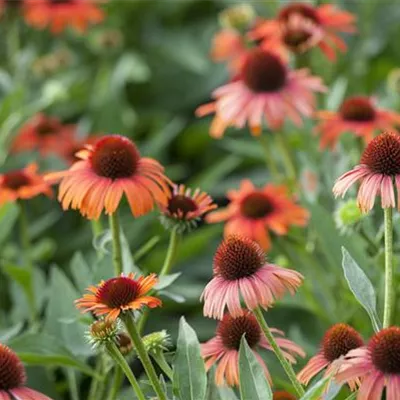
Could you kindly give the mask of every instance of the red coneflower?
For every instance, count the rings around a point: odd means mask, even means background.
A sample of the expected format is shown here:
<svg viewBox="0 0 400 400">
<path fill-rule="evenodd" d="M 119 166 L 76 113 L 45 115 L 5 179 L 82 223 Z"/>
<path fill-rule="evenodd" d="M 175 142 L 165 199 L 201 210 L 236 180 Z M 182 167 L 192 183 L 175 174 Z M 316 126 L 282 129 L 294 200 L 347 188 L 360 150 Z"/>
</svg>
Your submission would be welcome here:
<svg viewBox="0 0 400 400">
<path fill-rule="evenodd" d="M 273 400 L 297 400 L 297 398 L 292 394 L 288 392 L 284 391 L 275 391 L 273 394 Z"/>
<path fill-rule="evenodd" d="M 168 228 L 174 227 L 178 224 L 181 231 L 195 227 L 202 216 L 211 210 L 217 208 L 212 199 L 208 194 L 197 189 L 192 194 L 191 189 L 187 188 L 183 185 L 174 185 L 172 193 L 168 197 L 167 204 L 160 205 L 160 210 L 162 214 L 162 223 Z"/>
<path fill-rule="evenodd" d="M 239 386 L 239 351 L 241 339 L 245 334 L 245 339 L 262 366 L 267 378 L 271 383 L 271 376 L 265 363 L 257 351 L 258 347 L 273 351 L 271 346 L 262 333 L 258 323 L 253 314 L 244 309 L 242 315 L 238 317 L 234 317 L 226 313 L 223 318 L 218 324 L 215 337 L 202 345 L 202 354 L 205 360 L 207 371 L 217 362 L 215 377 L 215 381 L 217 385 L 221 386 L 225 383 L 230 386 Z M 281 337 L 274 338 L 288 361 L 292 363 L 296 363 L 295 356 L 305 357 L 305 353 L 300 347 L 291 341 Z M 275 335 L 282 336 L 283 332 L 273 328 L 271 330 Z"/>
<path fill-rule="evenodd" d="M 122 274 L 118 277 L 102 281 L 96 286 L 91 286 L 86 289 L 91 294 L 84 294 L 83 297 L 75 301 L 76 307 L 83 310 L 82 312 L 92 312 L 97 316 L 106 315 L 106 319 L 112 321 L 116 320 L 122 312 L 133 310 L 139 310 L 146 306 L 153 308 L 161 306 L 161 300 L 155 297 L 147 295 L 158 281 L 156 275 L 152 274 L 146 277 L 140 276 L 137 280 L 132 272 L 126 276 Z"/>
<path fill-rule="evenodd" d="M 168 185 L 170 181 L 163 173 L 163 167 L 154 159 L 141 157 L 135 144 L 129 139 L 119 135 L 107 135 L 102 138 L 93 146 L 87 145 L 85 149 L 79 152 L 77 156 L 80 160 L 74 163 L 68 170 L 49 174 L 46 178 L 52 182 L 61 180 L 58 198 L 64 210 L 71 208 L 80 210 L 81 214 L 90 219 L 98 219 L 104 208 L 107 214 L 113 214 L 116 210 L 124 193 L 127 197 L 133 215 L 137 217 L 152 211 L 155 203 L 166 204 L 170 191 Z"/>
<path fill-rule="evenodd" d="M 360 378 L 361 382 L 357 396 L 357 400 L 381 400 L 384 388 L 386 387 L 386 400 L 397 400 L 400 392 L 400 328 L 394 326 L 382 330 L 374 335 L 366 346 L 350 351 L 347 356 L 342 370 L 335 378 L 340 382 L 346 382 Z"/>
<path fill-rule="evenodd" d="M 39 113 L 30 119 L 20 130 L 13 142 L 11 148 L 11 152 L 16 152 L 36 150 L 43 156 L 51 153 L 60 154 L 63 152 L 64 147 L 68 145 L 72 140 L 76 130 L 75 125 L 63 125 L 59 119 L 47 116 L 41 113 Z"/>
<path fill-rule="evenodd" d="M 0 400 L 10 400 L 14 399 L 25 400 L 51 400 L 49 397 L 25 386 L 26 380 L 26 374 L 24 366 L 18 356 L 8 347 L 0 343 Z"/>
<path fill-rule="evenodd" d="M 241 296 L 247 308 L 252 310 L 260 306 L 264 308 L 272 306 L 275 300 L 283 297 L 287 290 L 293 295 L 302 282 L 303 276 L 298 272 L 267 263 L 265 259 L 265 254 L 260 246 L 249 238 L 235 235 L 227 238 L 219 246 L 214 257 L 213 272 L 213 278 L 206 286 L 200 298 L 205 301 L 203 315 L 222 320 L 226 306 L 231 315 L 235 317 L 243 315 L 243 311 L 241 307 Z"/>
<path fill-rule="evenodd" d="M 13 202 L 19 199 L 29 199 L 38 196 L 40 193 L 49 196 L 53 195 L 51 189 L 48 183 L 45 181 L 43 176 L 37 174 L 38 167 L 34 162 L 23 169 L 10 171 L 0 175 L 0 206 L 7 202 Z"/>
<path fill-rule="evenodd" d="M 291 225 L 301 226 L 305 226 L 308 220 L 309 214 L 307 210 L 300 206 L 295 204 L 288 194 L 288 190 L 285 186 L 268 184 L 261 189 L 255 188 L 251 181 L 247 180 L 242 180 L 239 190 L 232 190 L 227 193 L 227 196 L 230 201 L 229 205 L 224 209 L 210 213 L 206 218 L 206 222 L 213 223 L 227 221 L 224 230 L 225 235 L 240 234 L 247 236 L 258 242 L 264 250 L 268 250 L 271 246 L 271 242 L 268 230 L 270 230 L 279 235 L 283 235 L 287 233 Z"/>
<path fill-rule="evenodd" d="M 82 34 L 90 24 L 95 24 L 101 22 L 104 18 L 104 12 L 95 4 L 100 2 L 96 0 L 25 0 L 24 8 L 25 20 L 31 25 L 40 29 L 44 29 L 49 27 L 53 34 L 59 34 L 67 28 L 72 27 Z"/>
<path fill-rule="evenodd" d="M 340 323 L 332 326 L 325 334 L 322 340 L 320 348 L 317 354 L 310 359 L 307 364 L 298 375 L 297 377 L 300 382 L 307 385 L 314 376 L 324 369 L 326 369 L 324 376 L 328 376 L 333 372 L 340 371 L 341 363 L 340 359 L 342 359 L 350 351 L 365 345 L 361 336 L 355 329 L 344 323 Z M 348 382 L 353 389 L 355 387 L 354 382 Z"/>
<path fill-rule="evenodd" d="M 273 129 L 279 129 L 287 116 L 297 125 L 302 125 L 302 115 L 311 116 L 314 111 L 315 96 L 313 92 L 323 92 L 325 88 L 320 78 L 309 75 L 308 69 L 290 70 L 287 65 L 278 54 L 258 48 L 248 51 L 248 53 L 237 78 L 233 81 L 213 91 L 214 102 L 200 106 L 196 111 L 197 117 L 215 113 L 215 117 L 211 125 L 210 132 L 211 136 L 218 138 L 222 137 L 227 127 L 232 126 L 239 128 L 243 128 L 247 122 L 253 135 L 261 135 L 263 120 Z"/>
<path fill-rule="evenodd" d="M 329 147 L 333 149 L 341 135 L 348 132 L 352 133 L 364 139 L 366 143 L 372 140 L 376 131 L 392 130 L 398 124 L 400 124 L 400 114 L 386 110 L 380 109 L 375 106 L 371 98 L 364 96 L 354 96 L 346 99 L 342 104 L 338 112 L 328 111 L 320 111 L 315 114 L 321 120 L 315 131 L 321 135 L 321 148 Z"/>
<path fill-rule="evenodd" d="M 338 10 L 334 4 L 327 4 L 316 7 L 310 4 L 293 2 L 282 8 L 276 20 L 268 20 L 260 24 L 250 33 L 250 37 L 254 39 L 262 39 L 262 46 L 273 46 L 282 47 L 295 52 L 303 52 L 315 46 L 319 47 L 329 60 L 334 61 L 336 58 L 335 50 L 346 51 L 347 47 L 345 43 L 337 34 L 340 33 L 353 33 L 356 31 L 355 24 L 355 16 L 348 12 Z"/>
<path fill-rule="evenodd" d="M 363 212 L 367 212 L 371 210 L 374 204 L 377 195 L 381 194 L 381 200 L 382 208 L 386 208 L 395 207 L 395 201 L 394 184 L 399 192 L 400 184 L 400 135 L 393 133 L 383 133 L 372 140 L 363 152 L 360 162 L 355 168 L 347 172 L 338 178 L 333 188 L 333 192 L 335 196 L 344 196 L 350 187 L 356 182 L 360 180 L 361 184 L 358 193 L 357 199 L 359 207 Z"/>
</svg>

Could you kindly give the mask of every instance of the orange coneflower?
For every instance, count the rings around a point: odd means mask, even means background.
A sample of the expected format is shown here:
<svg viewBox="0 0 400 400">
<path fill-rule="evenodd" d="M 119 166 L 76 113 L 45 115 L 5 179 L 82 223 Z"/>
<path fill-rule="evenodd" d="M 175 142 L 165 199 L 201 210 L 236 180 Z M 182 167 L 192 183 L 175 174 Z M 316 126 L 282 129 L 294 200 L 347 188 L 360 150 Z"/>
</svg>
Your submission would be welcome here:
<svg viewBox="0 0 400 400">
<path fill-rule="evenodd" d="M 160 204 L 160 210 L 162 214 L 161 220 L 164 226 L 169 229 L 175 226 L 179 226 L 179 230 L 183 232 L 188 229 L 194 228 L 202 217 L 209 211 L 218 207 L 207 193 L 201 191 L 197 188 L 192 194 L 191 189 L 187 188 L 183 185 L 174 185 L 172 193 L 168 197 L 168 202 L 164 205 Z"/>
<path fill-rule="evenodd" d="M 400 124 L 400 114 L 387 110 L 381 109 L 376 106 L 371 98 L 364 96 L 355 96 L 345 99 L 338 112 L 328 111 L 320 111 L 315 114 L 321 120 L 315 131 L 321 135 L 321 148 L 329 147 L 333 149 L 341 135 L 348 132 L 363 138 L 366 143 L 373 139 L 374 133 L 378 130 L 392 130 L 395 126 Z"/>
<path fill-rule="evenodd" d="M 261 329 L 255 317 L 251 312 L 244 310 L 242 315 L 238 317 L 234 317 L 229 314 L 225 314 L 222 320 L 218 324 L 216 336 L 201 346 L 202 355 L 206 362 L 206 370 L 210 369 L 216 363 L 215 381 L 217 385 L 221 386 L 225 383 L 230 386 L 239 386 L 239 352 L 241 340 L 244 334 L 247 343 L 262 366 L 266 377 L 271 382 L 271 377 L 267 366 L 262 358 L 258 353 L 258 349 L 262 348 L 272 351 L 272 347 L 261 331 Z M 304 351 L 297 345 L 288 339 L 284 338 L 282 331 L 272 328 L 271 331 L 278 336 L 275 340 L 278 345 L 282 350 L 284 355 L 290 363 L 296 363 L 295 356 L 299 356 L 304 357 Z"/>
<path fill-rule="evenodd" d="M 141 156 L 135 144 L 127 138 L 119 135 L 107 135 L 98 140 L 94 146 L 87 145 L 85 149 L 76 154 L 79 159 L 68 170 L 49 174 L 46 179 L 53 182 L 61 179 L 58 198 L 64 210 L 71 208 L 80 210 L 81 214 L 90 219 L 98 219 L 104 208 L 107 214 L 114 214 L 125 192 L 133 215 L 137 217 L 152 211 L 155 203 L 166 204 L 170 191 L 168 186 L 169 180 L 163 173 L 163 167 L 156 161 L 150 158 L 145 158 Z"/>
<path fill-rule="evenodd" d="M 280 185 L 275 185 L 269 184 L 260 189 L 256 188 L 250 180 L 243 180 L 239 190 L 232 190 L 228 192 L 227 196 L 230 201 L 227 208 L 210 213 L 206 218 L 206 221 L 212 223 L 226 221 L 225 227 L 224 231 L 225 235 L 240 234 L 247 236 L 258 242 L 262 246 L 264 250 L 268 250 L 271 246 L 269 231 L 270 230 L 279 235 L 283 235 L 287 233 L 291 225 L 305 226 L 308 220 L 308 214 L 307 210 L 300 206 L 295 204 L 288 194 L 287 187 Z"/>
<path fill-rule="evenodd" d="M 36 150 L 42 155 L 47 155 L 51 153 L 59 154 L 60 155 L 73 139 L 76 129 L 75 125 L 65 125 L 57 118 L 47 116 L 41 113 L 39 113 L 33 117 L 24 125 L 22 127 L 13 142 L 11 148 L 11 152 L 16 152 Z"/>
<path fill-rule="evenodd" d="M 139 310 L 146 306 L 153 308 L 161 306 L 161 300 L 155 297 L 147 295 L 158 281 L 156 275 L 152 274 L 146 277 L 140 276 L 137 280 L 132 272 L 126 276 L 122 274 L 118 277 L 109 279 L 105 281 L 101 281 L 97 286 L 91 286 L 86 289 L 91 294 L 84 294 L 83 297 L 75 301 L 76 307 L 83 310 L 82 312 L 92 312 L 97 316 L 106 315 L 107 319 L 112 321 L 117 319 L 122 312 L 132 310 Z"/>
<path fill-rule="evenodd" d="M 45 181 L 43 176 L 37 174 L 38 167 L 34 162 L 23 169 L 15 170 L 2 174 L 0 174 L 0 206 L 7 202 L 12 202 L 18 199 L 29 199 L 41 194 L 45 194 L 51 197 L 52 193 L 49 184 Z"/>
<path fill-rule="evenodd" d="M 52 400 L 43 394 L 36 391 L 25 386 L 26 380 L 26 371 L 19 357 L 8 347 L 0 343 L 0 400 L 9 400 L 13 399 L 26 400 Z"/>
<path fill-rule="evenodd" d="M 95 24 L 101 22 L 104 17 L 104 13 L 96 4 L 98 0 L 25 0 L 24 8 L 25 20 L 30 24 L 40 29 L 49 27 L 52 33 L 56 34 L 60 33 L 68 27 L 72 27 L 81 33 L 85 31 L 90 24 Z"/>
</svg>

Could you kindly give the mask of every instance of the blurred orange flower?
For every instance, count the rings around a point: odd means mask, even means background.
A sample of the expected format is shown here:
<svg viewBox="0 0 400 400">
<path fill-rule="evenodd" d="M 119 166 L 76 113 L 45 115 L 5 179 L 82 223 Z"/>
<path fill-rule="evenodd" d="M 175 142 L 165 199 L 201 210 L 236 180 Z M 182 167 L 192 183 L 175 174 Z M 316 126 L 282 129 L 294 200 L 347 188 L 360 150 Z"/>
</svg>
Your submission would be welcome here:
<svg viewBox="0 0 400 400">
<path fill-rule="evenodd" d="M 82 34 L 90 24 L 95 24 L 101 22 L 104 18 L 104 12 L 100 9 L 96 3 L 100 3 L 96 0 L 25 0 L 24 5 L 24 15 L 27 23 L 40 29 L 44 29 L 48 27 L 53 34 L 59 34 L 67 28 L 72 27 Z"/>
<path fill-rule="evenodd" d="M 268 184 L 260 189 L 256 188 L 250 180 L 242 180 L 239 190 L 232 190 L 228 192 L 227 196 L 230 202 L 225 209 L 215 211 L 209 214 L 206 218 L 206 222 L 213 223 L 226 221 L 224 232 L 225 236 L 236 234 L 240 234 L 248 237 L 259 243 L 264 250 L 268 250 L 271 246 L 269 230 L 279 235 L 286 235 L 291 225 L 302 226 L 306 226 L 309 216 L 308 210 L 298 205 L 289 197 L 287 188 L 282 185 L 276 185 Z"/>
<path fill-rule="evenodd" d="M 51 188 L 41 175 L 37 174 L 38 166 L 33 163 L 23 169 L 11 171 L 0 175 L 0 206 L 8 202 L 13 202 L 19 199 L 29 199 L 35 197 L 40 194 L 44 194 L 48 196 L 52 195 Z"/>
<path fill-rule="evenodd" d="M 152 274 L 146 277 L 141 276 L 137 280 L 132 272 L 126 276 L 122 274 L 118 277 L 102 281 L 96 286 L 91 286 L 86 289 L 91 294 L 84 294 L 83 297 L 75 301 L 76 307 L 84 312 L 92 312 L 97 316 L 101 316 L 106 315 L 107 319 L 112 321 L 117 319 L 121 312 L 132 310 L 139 310 L 146 306 L 153 308 L 161 306 L 162 304 L 161 300 L 155 297 L 146 295 L 158 281 L 156 275 Z"/>
<path fill-rule="evenodd" d="M 47 175 L 46 180 L 53 183 L 61 180 L 58 198 L 64 210 L 71 208 L 80 210 L 81 214 L 89 219 L 98 219 L 103 209 L 109 214 L 113 214 L 116 210 L 124 193 L 126 194 L 132 213 L 136 217 L 146 214 L 152 210 L 156 203 L 167 205 L 167 198 L 170 192 L 168 185 L 171 181 L 163 174 L 163 167 L 154 159 L 141 157 L 139 151 L 134 143 L 127 138 L 119 135 L 108 135 L 103 137 L 93 145 L 86 145 L 86 148 L 77 153 L 78 160 L 66 171 L 55 172 Z"/>
</svg>

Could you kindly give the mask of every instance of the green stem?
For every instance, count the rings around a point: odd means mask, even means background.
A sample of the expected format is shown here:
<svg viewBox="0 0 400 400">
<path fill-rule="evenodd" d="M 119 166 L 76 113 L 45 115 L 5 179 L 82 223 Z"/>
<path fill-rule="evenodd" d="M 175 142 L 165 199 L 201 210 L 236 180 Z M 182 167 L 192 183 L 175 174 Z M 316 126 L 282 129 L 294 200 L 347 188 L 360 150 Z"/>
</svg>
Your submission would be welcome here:
<svg viewBox="0 0 400 400">
<path fill-rule="evenodd" d="M 290 153 L 288 148 L 287 147 L 283 133 L 284 132 L 276 132 L 275 136 L 277 145 L 280 149 L 282 160 L 286 170 L 286 172 L 292 184 L 296 179 L 296 168 L 294 164 Z"/>
<path fill-rule="evenodd" d="M 147 352 L 145 348 L 135 323 L 134 318 L 132 314 L 128 312 L 123 315 L 122 318 L 126 326 L 127 330 L 131 337 L 136 351 L 142 363 L 148 377 L 159 399 L 160 400 L 167 400 L 166 396 L 158 379 L 157 375 Z"/>
<path fill-rule="evenodd" d="M 264 152 L 266 165 L 271 175 L 274 180 L 279 180 L 280 178 L 280 174 L 274 158 L 270 148 L 271 142 L 272 141 L 267 141 L 265 136 L 261 135 L 259 138 L 259 143 L 260 143 L 262 147 Z"/>
<path fill-rule="evenodd" d="M 113 249 L 113 260 L 115 275 L 118 276 L 123 272 L 122 257 L 121 237 L 119 219 L 117 211 L 109 217 L 110 228 L 112 233 Z"/>
<path fill-rule="evenodd" d="M 101 217 L 97 220 L 91 220 L 91 225 L 93 237 L 94 238 L 100 234 L 103 230 L 102 224 Z"/>
<path fill-rule="evenodd" d="M 266 338 L 273 349 L 276 355 L 287 375 L 296 391 L 299 396 L 303 396 L 305 392 L 302 386 L 298 381 L 295 373 L 290 363 L 286 359 L 283 354 L 282 351 L 276 342 L 265 320 L 262 312 L 259 307 L 253 311 L 256 318 Z"/>
<path fill-rule="evenodd" d="M 115 344 L 112 342 L 108 344 L 107 343 L 106 347 L 110 356 L 111 356 L 116 363 L 122 370 L 130 383 L 138 399 L 139 400 L 146 400 L 146 399 L 142 391 L 138 382 L 129 366 L 127 362 Z M 115 379 L 114 382 L 115 384 Z"/>
<path fill-rule="evenodd" d="M 174 227 L 171 232 L 170 238 L 169 245 L 164 263 L 162 268 L 159 274 L 159 276 L 164 276 L 170 273 L 175 256 L 177 248 L 178 242 L 178 238 L 177 227 Z"/>
<path fill-rule="evenodd" d="M 173 371 L 172 369 L 165 359 L 165 357 L 163 353 L 161 352 L 158 354 L 151 354 L 152 358 L 155 360 L 158 365 L 171 381 L 173 380 Z"/>
<path fill-rule="evenodd" d="M 98 398 L 98 393 L 101 388 L 101 383 L 99 379 L 95 377 L 93 377 L 91 383 L 88 396 L 88 400 L 97 400 Z M 105 364 L 104 355 L 103 353 L 98 355 L 96 362 L 95 371 L 96 375 L 103 377 Z"/>
<path fill-rule="evenodd" d="M 384 309 L 383 328 L 388 328 L 391 324 L 392 311 L 394 303 L 394 296 L 393 273 L 393 223 L 392 208 L 388 207 L 389 208 L 384 208 L 384 218 L 385 240 L 385 292 Z"/>
<path fill-rule="evenodd" d="M 69 368 L 65 370 L 66 371 L 71 400 L 79 400 L 79 393 L 76 378 L 75 371 Z"/>
<path fill-rule="evenodd" d="M 136 262 L 139 260 L 151 251 L 160 240 L 160 236 L 154 236 L 149 240 L 134 253 L 133 256 L 134 261 Z"/>
<path fill-rule="evenodd" d="M 116 400 L 123 382 L 124 375 L 122 369 L 116 365 L 112 384 L 112 385 L 108 394 L 107 399 L 110 400 Z"/>
</svg>

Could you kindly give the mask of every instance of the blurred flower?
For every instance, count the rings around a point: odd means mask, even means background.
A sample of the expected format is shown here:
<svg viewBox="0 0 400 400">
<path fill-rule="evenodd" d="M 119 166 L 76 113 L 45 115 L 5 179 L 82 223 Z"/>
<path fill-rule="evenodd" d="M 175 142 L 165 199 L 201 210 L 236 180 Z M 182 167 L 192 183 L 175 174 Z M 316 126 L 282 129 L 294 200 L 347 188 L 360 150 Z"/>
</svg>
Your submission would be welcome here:
<svg viewBox="0 0 400 400">
<path fill-rule="evenodd" d="M 320 121 L 316 128 L 316 132 L 321 135 L 321 148 L 329 147 L 333 149 L 341 135 L 348 132 L 353 133 L 357 136 L 363 138 L 366 143 L 373 139 L 374 133 L 378 130 L 390 130 L 400 123 L 400 114 L 393 112 L 377 108 L 373 103 L 372 99 L 365 96 L 354 96 L 346 99 L 342 104 L 338 112 L 328 111 L 320 111 L 316 113 L 317 117 Z"/>
<path fill-rule="evenodd" d="M 81 214 L 89 219 L 98 219 L 104 208 L 107 214 L 114 214 L 125 192 L 132 212 L 135 217 L 146 214 L 152 210 L 155 203 L 166 204 L 170 191 L 168 186 L 169 180 L 163 173 L 163 167 L 154 159 L 141 157 L 135 144 L 127 138 L 119 135 L 107 135 L 98 140 L 94 146 L 87 145 L 85 149 L 80 151 L 77 156 L 80 160 L 74 163 L 68 170 L 49 174 L 46 178 L 53 183 L 61 179 L 58 198 L 64 210 L 71 208 L 80 210 Z"/>
<path fill-rule="evenodd" d="M 307 364 L 297 376 L 298 380 L 303 384 L 307 386 L 311 379 L 324 369 L 326 369 L 324 376 L 328 376 L 341 370 L 342 361 L 349 351 L 360 347 L 364 345 L 363 339 L 359 333 L 349 325 L 342 323 L 334 325 L 326 331 L 321 343 L 320 349 L 317 354 L 310 359 Z M 351 388 L 354 389 L 356 385 L 354 381 L 349 382 Z"/>
<path fill-rule="evenodd" d="M 288 392 L 284 391 L 274 391 L 273 396 L 273 400 L 297 400 L 295 396 L 292 394 Z"/>
<path fill-rule="evenodd" d="M 0 206 L 8 202 L 13 202 L 19 199 L 29 199 L 37 196 L 40 194 L 44 194 L 48 196 L 52 196 L 52 192 L 50 187 L 43 177 L 37 173 L 38 167 L 35 163 L 31 163 L 23 169 L 10 171 L 0 175 Z"/>
<path fill-rule="evenodd" d="M 21 9 L 23 5 L 24 1 L 25 0 L 0 0 L 0 16 L 2 16 L 2 14 L 8 10 L 8 11 L 12 11 Z"/>
<path fill-rule="evenodd" d="M 124 39 L 122 34 L 120 30 L 114 29 L 108 29 L 97 33 L 94 37 L 94 44 L 96 48 L 102 50 L 106 50 L 106 51 L 115 49 L 121 47 Z"/>
<path fill-rule="evenodd" d="M 259 24 L 250 34 L 251 39 L 262 39 L 262 46 L 266 48 L 274 47 L 283 47 L 290 51 L 297 53 L 306 51 L 315 46 L 319 47 L 329 60 L 335 61 L 336 57 L 335 50 L 346 51 L 347 47 L 345 43 L 336 33 L 353 33 L 356 31 L 355 22 L 355 16 L 348 12 L 337 10 L 335 5 L 331 4 L 327 4 L 316 7 L 308 3 L 301 3 L 293 2 L 282 8 L 279 13 L 278 17 L 274 20 L 267 20 Z"/>
<path fill-rule="evenodd" d="M 116 340 L 117 346 L 123 356 L 128 356 L 133 350 L 133 344 L 131 339 L 129 335 L 123 332 L 119 332 L 116 338 Z"/>
<path fill-rule="evenodd" d="M 157 354 L 161 352 L 167 351 L 171 346 L 171 339 L 169 335 L 166 330 L 161 330 L 163 331 L 154 332 L 147 335 L 142 338 L 144 346 L 147 352 L 151 354 Z"/>
<path fill-rule="evenodd" d="M 396 207 L 395 201 L 394 184 L 399 192 L 400 186 L 400 135 L 393 133 L 383 133 L 372 140 L 363 152 L 360 162 L 355 168 L 347 172 L 338 178 L 333 188 L 334 197 L 344 196 L 350 187 L 356 182 L 360 180 L 361 184 L 358 192 L 357 201 L 362 212 L 366 213 L 372 209 L 377 195 L 381 194 L 381 204 L 382 208 Z"/>
<path fill-rule="evenodd" d="M 113 321 L 117 319 L 121 312 L 132 310 L 139 310 L 145 306 L 152 308 L 161 306 L 161 300 L 152 296 L 146 295 L 158 281 L 156 275 L 152 274 L 146 277 L 140 276 L 137 280 L 132 272 L 126 276 L 122 274 L 118 277 L 109 279 L 105 281 L 101 281 L 97 286 L 91 286 L 86 289 L 91 294 L 84 294 L 83 297 L 75 301 L 76 307 L 83 310 L 82 312 L 92 312 L 97 316 L 101 316 L 106 315 L 106 320 Z"/>
<path fill-rule="evenodd" d="M 298 272 L 267 263 L 265 259 L 265 254 L 257 243 L 246 237 L 234 235 L 227 238 L 219 246 L 214 257 L 213 272 L 213 278 L 206 286 L 201 296 L 201 300 L 204 300 L 204 315 L 213 318 L 222 319 L 224 314 L 225 306 L 233 317 L 242 316 L 243 312 L 240 303 L 242 297 L 248 309 L 252 310 L 259 306 L 264 308 L 271 307 L 275 300 L 283 297 L 288 290 L 293 296 L 297 288 L 302 284 L 303 276 Z"/>
<path fill-rule="evenodd" d="M 11 398 L 28 400 L 51 400 L 50 398 L 40 393 L 25 386 L 26 380 L 26 374 L 24 366 L 18 356 L 8 347 L 0 343 L 0 399 L 5 400 L 10 400 Z"/>
<path fill-rule="evenodd" d="M 262 348 L 273 351 L 269 343 L 262 333 L 256 318 L 248 310 L 243 310 L 242 315 L 238 317 L 234 317 L 228 314 L 224 315 L 222 320 L 218 324 L 215 337 L 201 345 L 202 350 L 202 354 L 205 360 L 207 370 L 217 363 L 215 377 L 215 381 L 217 385 L 221 386 L 225 383 L 230 386 L 239 386 L 239 351 L 241 340 L 244 334 L 247 342 L 263 368 L 266 376 L 271 384 L 271 377 L 268 369 L 264 361 L 258 353 L 257 349 Z M 296 363 L 294 356 L 300 356 L 304 358 L 305 354 L 301 348 L 290 340 L 278 336 L 275 340 L 283 352 L 288 361 L 292 363 Z M 273 328 L 270 330 L 276 335 L 282 336 L 283 332 Z"/>
<path fill-rule="evenodd" d="M 168 203 L 165 205 L 160 204 L 161 217 L 161 221 L 166 229 L 171 229 L 177 226 L 178 232 L 182 233 L 185 231 L 196 227 L 202 216 L 209 211 L 217 208 L 208 194 L 197 189 L 192 194 L 190 189 L 185 187 L 184 185 L 174 185 L 172 193 L 168 197 Z"/>
<path fill-rule="evenodd" d="M 279 129 L 287 116 L 297 125 L 302 125 L 302 115 L 311 116 L 314 111 L 315 99 L 314 92 L 322 92 L 326 89 L 319 77 L 310 76 L 307 69 L 297 70 L 290 70 L 287 65 L 279 55 L 270 51 L 255 48 L 248 52 L 245 60 L 236 79 L 215 90 L 212 95 L 216 101 L 200 106 L 196 111 L 196 115 L 201 117 L 212 113 L 216 113 L 210 129 L 211 136 L 218 138 L 222 137 L 226 129 L 231 126 L 238 128 L 243 128 L 247 122 L 253 135 L 261 135 L 263 120 L 273 129 Z"/>
<path fill-rule="evenodd" d="M 243 4 L 234 5 L 220 12 L 219 17 L 220 24 L 225 28 L 239 30 L 239 31 L 247 28 L 254 20 L 256 16 L 254 9 L 250 4 L 243 3 Z"/>
<path fill-rule="evenodd" d="M 386 388 L 386 400 L 397 400 L 400 392 L 400 328 L 394 326 L 382 330 L 375 334 L 370 340 L 368 345 L 351 351 L 347 354 L 343 368 L 343 370 L 335 377 L 340 383 L 354 380 L 361 379 L 361 383 L 358 391 L 357 400 L 381 400 L 385 386 Z"/>
<path fill-rule="evenodd" d="M 26 124 L 22 126 L 14 140 L 11 147 L 11 152 L 17 153 L 18 152 L 36 150 L 43 156 L 51 153 L 62 154 L 64 148 L 72 139 L 75 133 L 76 128 L 75 125 L 63 125 L 59 119 L 47 116 L 41 113 L 39 113 L 32 117 Z"/>
<path fill-rule="evenodd" d="M 83 33 L 90 24 L 95 24 L 101 22 L 104 18 L 104 13 L 96 3 L 100 3 L 96 0 L 43 0 L 39 1 L 35 0 L 25 0 L 24 5 L 24 15 L 27 23 L 37 28 L 42 29 L 49 28 L 53 34 L 58 34 L 65 30 L 69 27 L 73 27 L 78 32 Z"/>
<path fill-rule="evenodd" d="M 37 75 L 43 77 L 56 73 L 72 64 L 72 55 L 70 51 L 65 48 L 60 48 L 53 52 L 38 58 L 34 62 L 32 66 L 33 72 Z"/>
<path fill-rule="evenodd" d="M 100 319 L 95 321 L 90 325 L 89 330 L 87 336 L 89 342 L 95 347 L 96 347 L 112 342 L 116 341 L 118 333 L 120 328 L 117 321 L 106 319 Z"/>
<path fill-rule="evenodd" d="M 361 211 L 358 206 L 356 200 L 352 199 L 341 203 L 338 207 L 335 212 L 335 219 L 336 225 L 340 231 L 344 233 L 349 230 L 362 220 L 365 216 Z"/>
<path fill-rule="evenodd" d="M 206 222 L 213 223 L 227 221 L 224 230 L 225 236 L 233 234 L 239 233 L 252 239 L 258 242 L 264 250 L 268 250 L 271 246 L 271 242 L 268 230 L 270 230 L 279 235 L 286 235 L 291 225 L 306 226 L 309 216 L 308 211 L 304 208 L 295 204 L 288 194 L 287 188 L 282 185 L 277 185 L 267 184 L 262 189 L 255 188 L 251 181 L 247 180 L 242 180 L 239 190 L 232 190 L 228 192 L 227 196 L 230 202 L 226 208 L 212 212 L 206 218 Z"/>
</svg>

